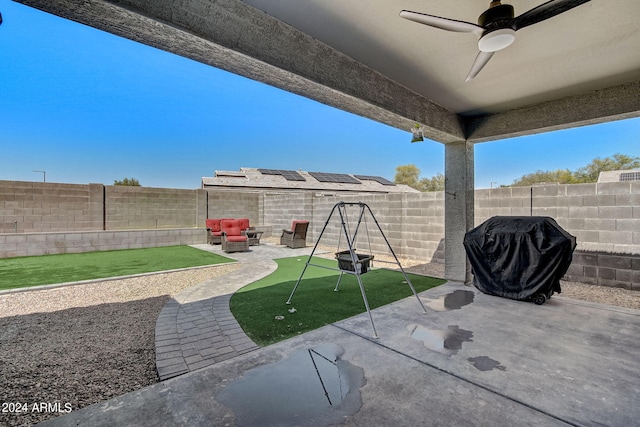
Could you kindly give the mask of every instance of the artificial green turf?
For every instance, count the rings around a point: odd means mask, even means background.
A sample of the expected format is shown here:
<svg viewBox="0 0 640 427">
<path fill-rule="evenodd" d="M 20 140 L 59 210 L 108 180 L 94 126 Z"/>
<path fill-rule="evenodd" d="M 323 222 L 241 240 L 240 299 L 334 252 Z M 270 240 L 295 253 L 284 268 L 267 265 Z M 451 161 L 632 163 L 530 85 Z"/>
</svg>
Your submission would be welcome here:
<svg viewBox="0 0 640 427">
<path fill-rule="evenodd" d="M 285 304 L 307 260 L 307 257 L 277 259 L 278 268 L 274 273 L 237 291 L 231 298 L 230 306 L 233 314 L 249 337 L 260 346 L 268 345 L 366 311 L 356 276 L 344 273 L 338 292 L 333 292 L 340 273 L 336 271 L 310 266 L 306 270 L 290 305 Z M 371 309 L 387 304 L 412 295 L 411 291 L 401 272 L 382 269 L 374 269 L 361 276 Z M 444 280 L 410 274 L 409 278 L 418 293 L 444 283 Z M 311 263 L 337 268 L 337 261 L 314 257 Z M 276 320 L 276 316 L 284 316 L 284 320 Z M 297 309 L 292 314 L 288 311 L 292 308 Z"/>
<path fill-rule="evenodd" d="M 49 255 L 0 259 L 0 290 L 43 285 L 113 277 L 175 269 L 231 262 L 231 259 L 187 246 L 170 246 L 164 247 L 71 254 Z"/>
</svg>

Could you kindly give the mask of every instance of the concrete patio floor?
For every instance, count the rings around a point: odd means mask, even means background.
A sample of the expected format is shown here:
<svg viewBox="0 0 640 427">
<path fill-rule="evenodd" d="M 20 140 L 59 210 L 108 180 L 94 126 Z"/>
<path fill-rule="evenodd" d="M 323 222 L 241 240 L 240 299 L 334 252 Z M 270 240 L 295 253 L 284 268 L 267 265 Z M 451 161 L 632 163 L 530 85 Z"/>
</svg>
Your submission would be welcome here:
<svg viewBox="0 0 640 427">
<path fill-rule="evenodd" d="M 419 294 L 429 311 L 424 314 L 413 296 L 372 311 L 379 339 L 371 338 L 371 326 L 366 313 L 276 344 L 255 350 L 45 422 L 46 426 L 111 426 L 115 425 L 172 426 L 314 426 L 337 425 L 360 426 L 477 426 L 550 425 L 611 426 L 637 425 L 640 418 L 640 311 L 555 297 L 542 306 L 485 295 L 461 284 L 449 283 Z"/>
</svg>

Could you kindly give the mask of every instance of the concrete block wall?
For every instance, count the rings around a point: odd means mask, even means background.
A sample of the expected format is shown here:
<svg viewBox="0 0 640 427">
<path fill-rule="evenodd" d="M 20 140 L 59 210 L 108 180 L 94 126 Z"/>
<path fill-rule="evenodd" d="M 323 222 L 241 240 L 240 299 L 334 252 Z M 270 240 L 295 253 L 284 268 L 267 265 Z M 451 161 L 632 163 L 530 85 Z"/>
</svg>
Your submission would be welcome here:
<svg viewBox="0 0 640 427">
<path fill-rule="evenodd" d="M 404 244 L 402 246 L 405 252 L 403 256 L 416 259 L 423 259 L 431 261 L 444 263 L 444 192 L 428 192 L 424 193 L 403 195 L 406 199 L 403 210 L 402 219 L 402 232 Z"/>
<path fill-rule="evenodd" d="M 256 192 L 246 192 L 224 191 L 215 192 L 210 190 L 203 190 L 208 192 L 208 218 L 248 218 L 251 226 L 265 225 L 262 216 L 263 194 Z M 201 225 L 204 227 L 204 220 Z"/>
<path fill-rule="evenodd" d="M 42 232 L 66 236 L 66 232 L 129 229 L 151 229 L 195 227 L 204 233 L 204 219 L 218 217 L 248 217 L 252 225 L 270 227 L 276 236 L 295 219 L 311 219 L 308 242 L 314 243 L 334 205 L 340 201 L 368 203 L 397 256 L 428 261 L 444 261 L 444 192 L 382 195 L 367 194 L 325 196 L 316 192 L 291 192 L 285 193 L 199 190 L 177 190 L 140 187 L 112 187 L 95 184 L 86 185 L 0 181 L 0 254 L 16 253 L 18 246 L 31 248 L 42 241 Z M 500 188 L 475 191 L 475 225 L 494 215 L 545 215 L 555 218 L 560 225 L 577 238 L 578 245 L 568 277 L 573 280 L 630 288 L 638 285 L 640 246 L 640 182 L 617 182 L 611 183 Z M 386 244 L 377 231 L 374 222 L 368 221 L 369 240 L 356 242 L 359 249 L 371 247 L 374 253 L 387 253 Z M 340 227 L 339 216 L 335 215 L 334 223 L 329 225 L 323 237 L 323 245 L 337 248 Z M 78 237 L 60 237 L 60 247 L 70 247 L 68 242 Z M 357 214 L 350 214 L 351 225 L 357 223 Z M 361 239 L 367 237 L 363 229 L 360 233 Z"/>
<path fill-rule="evenodd" d="M 311 227 L 312 233 L 308 236 L 307 241 L 312 245 L 319 238 L 326 223 L 329 218 L 336 203 L 341 201 L 348 202 L 355 202 L 359 201 L 359 197 L 347 196 L 319 196 L 313 197 L 313 206 L 311 220 Z M 339 213 L 336 208 L 322 235 L 320 245 L 331 249 L 337 251 L 338 249 L 345 250 L 348 246 L 344 238 L 338 239 L 341 233 L 342 227 Z M 356 209 L 352 208 L 347 211 L 347 217 L 350 216 L 352 233 L 357 219 L 357 214 Z M 340 248 L 337 247 L 340 243 Z"/>
<path fill-rule="evenodd" d="M 206 208 L 207 195 L 205 190 L 193 190 L 119 186 L 106 186 L 106 230 L 113 230 L 150 229 L 194 227 L 204 227 Z"/>
<path fill-rule="evenodd" d="M 386 216 L 381 214 L 380 210 L 393 211 L 392 214 L 401 214 L 402 195 L 391 196 L 383 195 L 366 195 L 356 196 L 352 195 L 332 196 L 314 195 L 312 201 L 311 215 L 305 217 L 311 221 L 311 225 L 307 240 L 309 244 L 314 244 L 323 232 L 320 244 L 333 250 L 346 250 L 348 246 L 344 234 L 340 214 L 334 207 L 339 202 L 355 203 L 363 202 L 368 204 L 379 223 L 387 238 L 397 243 L 400 238 L 399 221 L 389 221 Z M 368 211 L 365 208 L 365 215 L 359 229 L 355 246 L 362 251 L 368 251 L 370 247 L 372 252 L 381 253 L 387 253 L 388 249 Z M 360 207 L 356 206 L 347 206 L 343 213 L 348 232 L 352 235 L 355 231 L 360 213 Z M 389 233 L 389 228 L 397 228 L 395 235 Z M 389 196 L 397 203 L 392 206 Z M 326 222 L 331 214 L 330 223 Z"/>
<path fill-rule="evenodd" d="M 205 190 L 168 189 L 144 187 L 106 186 L 99 184 L 69 184 L 9 181 L 0 181 L 0 233 L 22 233 L 68 231 L 167 228 L 196 227 L 204 225 L 207 209 L 207 194 Z"/>
<path fill-rule="evenodd" d="M 640 290 L 640 255 L 591 252 L 581 251 L 574 252 L 572 263 L 565 276 L 566 280 L 574 281 L 605 286 L 619 287 L 630 289 Z"/>
<path fill-rule="evenodd" d="M 484 190 L 477 190 L 474 195 L 475 203 L 474 207 L 475 221 L 476 226 L 493 216 L 529 216 L 531 211 L 530 202 L 530 187 L 509 187 L 505 188 L 500 188 Z"/>
<path fill-rule="evenodd" d="M 577 245 L 572 262 L 565 279 L 600 285 L 622 287 L 629 289 L 640 289 L 640 181 L 602 183 L 503 188 L 476 191 L 475 222 L 477 226 L 488 218 L 495 215 L 531 215 L 550 216 L 556 220 L 561 227 L 576 237 Z"/>
<path fill-rule="evenodd" d="M 264 215 L 263 218 L 263 224 L 272 226 L 273 236 L 280 236 L 283 229 L 291 229 L 292 220 L 310 220 L 312 226 L 308 231 L 307 238 L 307 242 L 311 242 L 315 241 L 314 226 L 315 222 L 313 219 L 314 202 L 313 201 L 314 193 L 310 192 L 291 192 L 287 193 L 264 193 L 263 206 Z"/>
<path fill-rule="evenodd" d="M 56 232 L 28 234 L 6 234 L 0 235 L 0 258 L 86 252 L 182 245 L 206 243 L 206 234 L 203 229 L 188 228 L 183 229 L 108 231 Z"/>
<path fill-rule="evenodd" d="M 567 280 L 575 280 L 589 283 L 629 288 L 640 287 L 640 187 L 640 183 L 620 183 L 561 185 L 503 188 L 476 191 L 475 200 L 476 226 L 495 215 L 518 216 L 540 215 L 552 217 L 565 229 L 577 238 L 577 247 L 572 265 L 566 276 Z M 432 193 L 320 197 L 313 194 L 311 213 L 304 218 L 312 218 L 312 233 L 308 240 L 311 245 L 320 233 L 334 205 L 340 201 L 351 202 L 363 201 L 369 205 L 397 256 L 435 262 L 444 262 L 444 192 Z M 305 205 L 303 194 L 294 200 L 288 195 L 270 195 L 265 206 L 265 223 L 286 217 L 288 211 Z M 322 237 L 322 246 L 337 247 L 340 228 L 339 216 L 336 212 Z M 374 222 L 368 222 L 371 249 L 375 253 L 387 253 L 386 244 L 377 231 Z M 353 228 L 357 220 L 357 212 L 351 210 L 348 215 Z M 368 242 L 362 240 L 355 245 L 360 249 L 368 249 Z M 310 209 L 304 209 L 297 214 L 303 215 Z M 341 248 L 347 246 L 343 238 Z M 360 237 L 365 237 L 366 233 L 360 232 Z"/>
<path fill-rule="evenodd" d="M 365 210 L 365 215 L 360 227 L 355 245 L 360 250 L 366 252 L 370 249 L 373 253 L 390 254 L 387 244 L 380 231 L 381 230 L 397 256 L 422 260 L 444 262 L 444 253 L 442 249 L 444 234 L 444 223 L 443 219 L 444 199 L 442 193 L 422 193 L 418 194 L 400 194 L 318 197 L 313 197 L 313 214 L 312 218 L 313 240 L 307 240 L 311 243 L 319 236 L 335 204 L 341 201 L 348 202 L 362 202 L 367 204 L 372 211 Z M 347 248 L 338 211 L 335 210 L 322 236 L 321 245 L 343 250 Z M 354 233 L 360 211 L 359 206 L 348 206 L 345 215 L 349 233 Z M 376 217 L 380 230 L 370 215 Z"/>
<path fill-rule="evenodd" d="M 491 216 L 500 215 L 530 215 L 549 216 L 555 219 L 559 225 L 577 238 L 577 250 L 590 252 L 632 254 L 640 254 L 640 182 L 613 182 L 613 183 L 554 185 L 477 190 L 475 197 L 475 224 L 479 225 Z"/>
<path fill-rule="evenodd" d="M 68 231 L 98 229 L 102 229 L 102 220 L 103 200 L 102 185 L 91 184 L 85 185 L 12 181 L 0 181 L 0 233 L 26 233 L 48 231 Z"/>
<path fill-rule="evenodd" d="M 357 245 L 358 249 L 367 251 L 370 243 L 372 253 L 390 255 L 390 251 L 380 231 L 382 232 L 398 257 L 402 255 L 406 250 L 413 251 L 405 233 L 406 221 L 404 217 L 407 209 L 407 196 L 402 194 L 394 194 L 392 195 L 375 195 L 358 198 L 354 201 L 360 201 L 365 203 L 369 206 L 373 219 L 370 215 L 369 211 L 365 208 L 365 215 L 360 227 Z M 352 229 L 357 223 L 357 218 L 355 214 L 359 212 L 358 208 L 350 218 Z"/>
</svg>

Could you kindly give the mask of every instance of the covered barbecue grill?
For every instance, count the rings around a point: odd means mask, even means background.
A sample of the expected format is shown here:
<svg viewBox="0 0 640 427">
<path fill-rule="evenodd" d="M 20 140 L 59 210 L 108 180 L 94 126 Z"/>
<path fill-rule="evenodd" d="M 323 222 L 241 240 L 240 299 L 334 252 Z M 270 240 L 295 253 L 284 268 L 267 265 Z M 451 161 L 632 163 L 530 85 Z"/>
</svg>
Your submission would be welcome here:
<svg viewBox="0 0 640 427">
<path fill-rule="evenodd" d="M 474 286 L 485 293 L 518 300 L 531 300 L 538 304 L 543 304 L 554 292 L 561 293 L 559 280 L 566 272 L 571 263 L 573 251 L 576 245 L 576 238 L 564 230 L 550 217 L 533 216 L 529 217 L 505 216 L 497 216 L 489 219 L 482 224 L 466 233 L 464 244 L 474 275 Z"/>
</svg>

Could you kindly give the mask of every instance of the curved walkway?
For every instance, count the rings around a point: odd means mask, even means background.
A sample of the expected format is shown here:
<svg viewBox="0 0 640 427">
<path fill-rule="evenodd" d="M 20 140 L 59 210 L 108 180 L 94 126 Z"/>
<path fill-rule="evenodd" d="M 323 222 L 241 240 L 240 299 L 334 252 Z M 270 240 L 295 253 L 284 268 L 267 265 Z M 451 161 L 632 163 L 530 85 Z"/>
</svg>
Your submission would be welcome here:
<svg viewBox="0 0 640 427">
<path fill-rule="evenodd" d="M 230 311 L 229 302 L 234 292 L 246 285 L 262 278 L 276 270 L 277 266 L 273 259 L 295 256 L 308 256 L 313 248 L 292 249 L 267 243 L 251 247 L 250 251 L 227 254 L 222 252 L 221 247 L 204 244 L 192 246 L 237 260 L 241 264 L 240 269 L 230 274 L 208 280 L 182 292 L 168 302 L 163 308 L 156 322 L 155 337 L 156 367 L 161 381 L 217 363 L 260 348 L 244 332 Z"/>
</svg>

